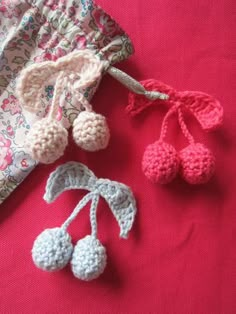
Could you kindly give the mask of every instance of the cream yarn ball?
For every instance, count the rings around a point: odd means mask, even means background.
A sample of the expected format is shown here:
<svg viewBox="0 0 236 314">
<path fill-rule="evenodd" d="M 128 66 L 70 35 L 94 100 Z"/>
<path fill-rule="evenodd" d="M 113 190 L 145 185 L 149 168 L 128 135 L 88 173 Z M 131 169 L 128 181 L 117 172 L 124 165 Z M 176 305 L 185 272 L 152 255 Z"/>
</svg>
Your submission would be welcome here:
<svg viewBox="0 0 236 314">
<path fill-rule="evenodd" d="M 73 126 L 73 137 L 77 145 L 84 149 L 84 150 L 92 152 L 104 149 L 108 146 L 110 135 L 109 129 L 105 117 L 100 114 L 95 113 L 87 111 L 82 111 L 74 121 Z"/>
<path fill-rule="evenodd" d="M 28 134 L 25 141 L 25 146 L 27 150 L 33 159 L 44 164 L 48 164 L 52 163 L 62 156 L 68 143 L 68 133 L 66 129 L 57 121 L 49 118 L 44 118 L 41 120 L 36 122 L 31 129 Z"/>
<path fill-rule="evenodd" d="M 100 242 L 100 241 L 92 236 L 89 235 L 84 238 L 78 241 L 74 249 L 71 262 L 72 270 L 74 276 L 80 279 L 85 281 L 89 281 L 95 279 L 100 276 L 103 272 L 106 266 L 107 260 L 106 250 L 104 246 Z"/>
<path fill-rule="evenodd" d="M 51 229 L 46 229 L 38 236 L 34 242 L 32 250 L 32 258 L 35 265 L 39 268 L 43 270 L 52 272 L 53 271 L 59 270 L 65 267 L 69 261 L 71 257 L 73 250 L 73 246 L 71 242 L 71 238 L 69 234 L 64 230 L 60 228 L 55 228 Z"/>
</svg>

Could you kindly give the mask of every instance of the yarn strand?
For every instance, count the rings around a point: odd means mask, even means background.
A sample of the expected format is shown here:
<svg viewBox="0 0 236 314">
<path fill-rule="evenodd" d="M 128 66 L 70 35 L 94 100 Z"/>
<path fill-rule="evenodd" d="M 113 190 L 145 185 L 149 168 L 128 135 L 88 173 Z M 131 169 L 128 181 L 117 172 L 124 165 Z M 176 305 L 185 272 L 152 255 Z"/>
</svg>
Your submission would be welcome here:
<svg viewBox="0 0 236 314">
<path fill-rule="evenodd" d="M 95 238 L 97 238 L 97 219 L 96 215 L 97 207 L 99 200 L 99 194 L 97 194 L 95 193 L 92 199 L 92 201 L 90 211 L 90 215 L 91 231 L 91 235 Z"/>
<path fill-rule="evenodd" d="M 165 116 L 162 123 L 160 135 L 159 140 L 162 141 L 163 141 L 167 133 L 168 129 L 168 121 L 171 115 L 175 113 L 177 110 L 177 106 L 172 106 L 174 107 L 171 107 Z"/>
<path fill-rule="evenodd" d="M 67 220 L 65 221 L 61 227 L 62 229 L 66 230 L 79 213 L 86 205 L 90 200 L 94 198 L 94 192 L 91 192 L 86 195 L 85 196 L 79 203 L 74 210 Z"/>
<path fill-rule="evenodd" d="M 74 95 L 77 97 L 77 101 L 80 102 L 85 109 L 87 111 L 91 111 L 89 112 L 93 111 L 92 105 L 89 103 L 82 93 L 83 92 L 79 92 L 74 86 L 74 84 L 73 80 L 68 79 L 68 85 L 69 89 L 73 91 Z"/>
<path fill-rule="evenodd" d="M 57 115 L 59 106 L 60 104 L 60 99 L 64 89 L 64 83 L 63 85 L 65 73 L 64 72 L 60 72 L 59 76 L 57 78 L 54 90 L 53 98 L 52 103 L 49 114 L 49 118 L 55 119 Z"/>
<path fill-rule="evenodd" d="M 181 130 L 183 134 L 189 142 L 190 144 L 194 144 L 195 142 L 193 137 L 188 129 L 186 124 L 184 120 L 183 113 L 180 107 L 178 109 L 178 120 Z"/>
</svg>

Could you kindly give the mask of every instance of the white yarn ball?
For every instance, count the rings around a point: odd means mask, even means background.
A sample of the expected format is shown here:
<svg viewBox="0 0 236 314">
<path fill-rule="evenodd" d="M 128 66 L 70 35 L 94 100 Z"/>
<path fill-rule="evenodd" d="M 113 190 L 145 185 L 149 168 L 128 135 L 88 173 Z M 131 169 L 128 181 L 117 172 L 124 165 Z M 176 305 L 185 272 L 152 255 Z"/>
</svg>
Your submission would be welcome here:
<svg viewBox="0 0 236 314">
<path fill-rule="evenodd" d="M 98 150 L 105 149 L 108 145 L 110 137 L 110 132 L 105 117 L 99 114 L 93 113 L 95 112 L 82 111 L 74 121 L 73 126 L 73 137 L 77 145 L 83 149 L 87 151 L 93 152 Z"/>
<path fill-rule="evenodd" d="M 34 160 L 46 164 L 52 163 L 62 156 L 68 143 L 68 133 L 66 129 L 57 121 L 52 119 L 47 118 L 43 118 L 42 120 L 37 121 L 29 132 L 26 138 L 25 142 L 25 146 L 27 150 Z"/>
<path fill-rule="evenodd" d="M 64 230 L 60 228 L 54 228 L 52 229 L 47 229 L 40 234 L 36 239 L 33 245 L 32 252 L 32 258 L 36 266 L 41 269 L 47 271 L 54 271 L 59 270 L 66 266 L 70 259 L 73 251 L 73 246 L 71 242 L 71 238 L 69 234 Z"/>
<path fill-rule="evenodd" d="M 80 279 L 85 281 L 89 281 L 95 279 L 100 276 L 103 272 L 106 266 L 107 258 L 106 251 L 105 247 L 101 244 L 99 240 L 90 235 L 78 241 L 74 249 L 71 262 L 72 270 L 74 276 Z"/>
</svg>

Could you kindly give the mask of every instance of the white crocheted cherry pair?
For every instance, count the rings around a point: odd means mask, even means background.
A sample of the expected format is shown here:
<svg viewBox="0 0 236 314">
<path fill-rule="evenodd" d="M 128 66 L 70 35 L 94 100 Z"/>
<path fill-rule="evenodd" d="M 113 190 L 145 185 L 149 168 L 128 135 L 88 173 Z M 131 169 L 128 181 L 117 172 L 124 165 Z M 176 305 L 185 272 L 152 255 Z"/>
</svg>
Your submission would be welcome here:
<svg viewBox="0 0 236 314">
<path fill-rule="evenodd" d="M 73 189 L 87 189 L 89 192 L 79 203 L 67 220 L 59 227 L 43 231 L 35 240 L 32 251 L 32 257 L 35 264 L 38 268 L 47 271 L 55 271 L 64 268 L 70 261 L 72 270 L 74 276 L 82 280 L 89 281 L 98 277 L 104 271 L 107 261 L 106 249 L 97 238 L 97 220 L 96 215 L 97 207 L 100 195 L 106 200 L 112 211 L 120 227 L 120 238 L 127 238 L 129 232 L 132 227 L 136 213 L 136 203 L 132 192 L 129 187 L 123 184 L 105 179 L 98 179 L 91 170 L 81 163 L 73 162 L 68 162 L 55 170 L 50 176 L 47 183 L 44 199 L 49 203 L 53 202 L 63 191 Z M 91 230 L 91 234 L 82 239 L 73 247 L 71 238 L 66 229 L 76 217 L 80 211 L 90 200 L 91 202 L 90 214 Z"/>
</svg>

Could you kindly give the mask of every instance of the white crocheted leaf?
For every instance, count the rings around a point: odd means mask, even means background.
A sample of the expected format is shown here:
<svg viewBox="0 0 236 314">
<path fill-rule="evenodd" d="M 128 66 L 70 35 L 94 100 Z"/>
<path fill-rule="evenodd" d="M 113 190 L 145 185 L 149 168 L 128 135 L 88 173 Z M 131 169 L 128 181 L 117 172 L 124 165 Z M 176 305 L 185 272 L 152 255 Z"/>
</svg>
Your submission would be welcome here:
<svg viewBox="0 0 236 314">
<path fill-rule="evenodd" d="M 137 209 L 136 206 L 136 202 L 132 192 L 130 188 L 123 184 L 105 179 L 99 179 L 96 184 L 96 188 L 99 192 L 101 196 L 105 198 L 109 205 L 119 225 L 120 229 L 120 237 L 127 238 L 129 232 L 132 228 Z"/>
<path fill-rule="evenodd" d="M 80 163 L 76 162 L 70 162 L 58 167 L 50 176 L 47 182 L 46 189 L 44 196 L 44 200 L 49 203 L 53 202 L 63 191 L 74 189 L 83 189 L 93 191 L 95 187 L 97 179 L 93 172 L 84 165 Z"/>
</svg>

